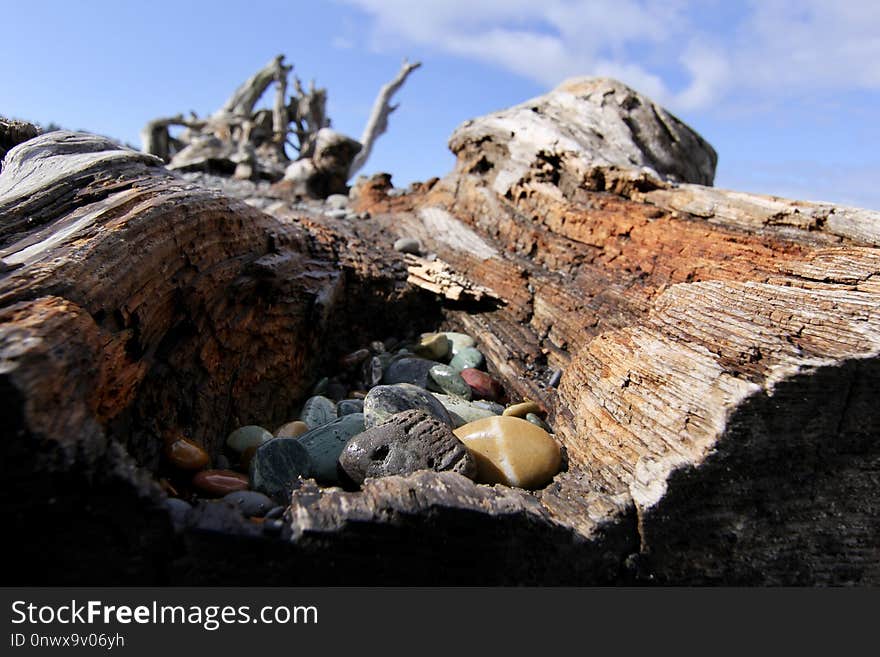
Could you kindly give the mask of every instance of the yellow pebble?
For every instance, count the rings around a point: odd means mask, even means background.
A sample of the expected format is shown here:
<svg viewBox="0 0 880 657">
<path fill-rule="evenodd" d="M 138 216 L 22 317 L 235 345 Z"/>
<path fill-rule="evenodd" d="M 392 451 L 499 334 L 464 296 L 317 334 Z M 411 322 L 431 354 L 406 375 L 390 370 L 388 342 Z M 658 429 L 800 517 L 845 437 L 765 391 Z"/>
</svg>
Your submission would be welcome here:
<svg viewBox="0 0 880 657">
<path fill-rule="evenodd" d="M 504 416 L 508 416 L 524 418 L 529 413 L 542 413 L 542 409 L 538 403 L 530 400 L 527 400 L 520 403 L 512 405 L 505 409 L 502 414 Z"/>
<path fill-rule="evenodd" d="M 454 430 L 454 434 L 463 442 L 477 461 L 478 469 L 477 482 L 491 484 L 498 483 L 529 489 L 539 488 L 550 482 L 561 466 L 561 452 L 557 443 L 546 431 L 523 419 L 509 416 L 492 416 L 466 424 Z"/>
<path fill-rule="evenodd" d="M 309 431 L 308 425 L 304 422 L 300 420 L 296 420 L 285 424 L 275 431 L 275 437 L 280 438 L 295 438 Z"/>
</svg>

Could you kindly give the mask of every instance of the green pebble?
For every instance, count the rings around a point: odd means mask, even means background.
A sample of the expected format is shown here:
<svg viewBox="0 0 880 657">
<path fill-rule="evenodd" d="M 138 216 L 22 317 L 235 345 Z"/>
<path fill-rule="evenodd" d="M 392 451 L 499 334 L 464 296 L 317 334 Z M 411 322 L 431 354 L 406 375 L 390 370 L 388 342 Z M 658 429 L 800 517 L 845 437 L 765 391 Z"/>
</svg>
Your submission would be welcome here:
<svg viewBox="0 0 880 657">
<path fill-rule="evenodd" d="M 484 356 L 480 351 L 473 347 L 467 347 L 460 350 L 458 354 L 450 361 L 449 365 L 455 372 L 460 372 L 464 369 L 471 368 L 480 368 L 484 362 Z"/>
<path fill-rule="evenodd" d="M 472 389 L 457 372 L 448 366 L 440 364 L 432 367 L 429 371 L 429 387 L 432 382 L 439 392 L 457 396 L 470 401 L 472 394 Z"/>
<path fill-rule="evenodd" d="M 457 428 L 465 424 L 481 419 L 498 415 L 489 410 L 456 396 L 437 393 L 433 393 L 434 397 L 439 401 L 448 413 L 453 422 L 453 427 Z"/>
<path fill-rule="evenodd" d="M 273 434 L 264 428 L 256 425 L 248 425 L 239 428 L 230 433 L 226 440 L 226 445 L 231 449 L 239 453 L 243 452 L 250 447 L 254 446 L 258 446 L 274 438 Z"/>
<path fill-rule="evenodd" d="M 462 349 L 466 348 L 475 347 L 476 342 L 472 337 L 464 333 L 452 332 L 445 332 L 444 334 L 451 343 L 451 354 L 454 358 Z"/>
<path fill-rule="evenodd" d="M 310 473 L 320 485 L 336 485 L 340 483 L 337 474 L 337 461 L 347 442 L 354 436 L 365 430 L 363 413 L 351 413 L 299 436 L 296 440 L 305 447 L 310 459 L 312 468 Z"/>
<path fill-rule="evenodd" d="M 526 413 L 525 419 L 535 425 L 549 433 L 553 433 L 552 429 L 537 415 L 534 413 Z"/>
</svg>

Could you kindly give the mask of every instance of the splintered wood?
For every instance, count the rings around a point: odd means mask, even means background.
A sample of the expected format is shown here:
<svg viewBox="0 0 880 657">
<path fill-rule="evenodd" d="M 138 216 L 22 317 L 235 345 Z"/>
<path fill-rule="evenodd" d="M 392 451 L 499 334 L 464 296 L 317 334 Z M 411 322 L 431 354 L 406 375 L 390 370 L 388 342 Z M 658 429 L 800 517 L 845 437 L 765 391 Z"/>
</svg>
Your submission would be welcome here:
<svg viewBox="0 0 880 657">
<path fill-rule="evenodd" d="M 411 284 L 442 296 L 451 301 L 471 300 L 478 302 L 487 297 L 493 299 L 500 300 L 498 296 L 489 288 L 474 283 L 465 277 L 457 273 L 446 263 L 438 259 L 430 260 L 415 255 L 407 254 L 405 258 L 407 265 L 408 276 L 407 281 Z"/>
</svg>

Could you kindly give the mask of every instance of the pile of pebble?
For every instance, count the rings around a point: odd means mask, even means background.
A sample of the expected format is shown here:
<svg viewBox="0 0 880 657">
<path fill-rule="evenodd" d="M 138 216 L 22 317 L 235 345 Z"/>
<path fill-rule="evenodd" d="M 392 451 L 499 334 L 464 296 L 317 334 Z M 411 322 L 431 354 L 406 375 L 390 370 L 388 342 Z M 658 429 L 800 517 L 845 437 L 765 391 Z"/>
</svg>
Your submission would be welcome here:
<svg viewBox="0 0 880 657">
<path fill-rule="evenodd" d="M 281 426 L 273 433 L 257 425 L 241 426 L 226 437 L 226 451 L 211 467 L 207 452 L 176 431 L 165 436 L 164 456 L 179 478 L 188 478 L 188 484 L 200 497 L 225 498 L 250 518 L 264 518 L 276 526 L 298 478 L 312 478 L 320 485 L 357 489 L 367 478 L 407 474 L 420 470 L 453 471 L 479 482 L 535 489 L 548 484 L 561 467 L 561 451 L 541 416 L 545 413 L 538 403 L 528 400 L 506 405 L 507 396 L 500 382 L 485 371 L 485 359 L 472 337 L 459 332 L 424 333 L 416 344 L 396 345 L 396 341 L 377 342 L 342 357 L 338 374 L 321 380 L 304 404 L 298 418 Z M 186 503 L 178 499 L 169 499 L 172 508 Z"/>
</svg>

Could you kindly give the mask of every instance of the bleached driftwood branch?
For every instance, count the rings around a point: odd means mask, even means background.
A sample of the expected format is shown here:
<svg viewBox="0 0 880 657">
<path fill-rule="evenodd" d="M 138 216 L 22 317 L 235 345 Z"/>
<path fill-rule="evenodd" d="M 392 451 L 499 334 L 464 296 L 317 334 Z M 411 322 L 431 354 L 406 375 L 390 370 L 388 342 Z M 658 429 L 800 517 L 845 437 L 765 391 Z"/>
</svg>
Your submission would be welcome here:
<svg viewBox="0 0 880 657">
<path fill-rule="evenodd" d="M 375 102 L 368 122 L 361 137 L 362 148 L 353 161 L 349 169 L 349 180 L 363 167 L 371 153 L 373 145 L 378 137 L 387 130 L 388 116 L 399 106 L 390 104 L 392 97 L 402 86 L 411 72 L 421 66 L 421 62 L 410 63 L 405 59 L 396 77 L 381 88 Z"/>
<path fill-rule="evenodd" d="M 278 55 L 238 87 L 219 110 L 215 114 L 215 118 L 230 114 L 244 116 L 250 116 L 253 112 L 253 108 L 271 83 L 282 77 L 286 77 L 293 67 L 284 64 L 284 55 Z"/>
</svg>

